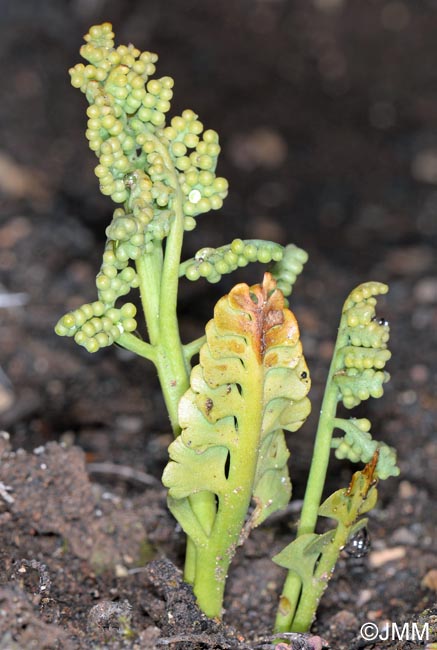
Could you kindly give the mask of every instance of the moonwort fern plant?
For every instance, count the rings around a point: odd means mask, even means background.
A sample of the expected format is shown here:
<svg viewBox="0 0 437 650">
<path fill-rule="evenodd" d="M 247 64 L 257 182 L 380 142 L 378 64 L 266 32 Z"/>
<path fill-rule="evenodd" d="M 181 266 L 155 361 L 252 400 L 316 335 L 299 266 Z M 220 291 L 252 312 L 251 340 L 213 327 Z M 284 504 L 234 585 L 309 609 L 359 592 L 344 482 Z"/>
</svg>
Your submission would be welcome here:
<svg viewBox="0 0 437 650">
<path fill-rule="evenodd" d="M 107 23 L 90 28 L 80 52 L 88 64 L 78 64 L 70 70 L 72 85 L 80 89 L 89 101 L 87 138 L 99 161 L 95 170 L 102 192 L 118 204 L 106 232 L 107 238 L 102 264 L 96 279 L 98 299 L 62 316 L 55 329 L 59 335 L 72 337 L 91 353 L 115 343 L 155 363 L 175 439 L 169 449 L 170 458 L 162 479 L 168 490 L 168 506 L 187 535 L 185 577 L 192 585 L 200 607 L 211 617 L 221 617 L 226 575 L 237 546 L 242 544 L 252 529 L 288 503 L 291 493 L 285 431 L 297 431 L 310 412 L 310 375 L 303 355 L 298 326 L 287 300 L 308 256 L 297 246 L 258 240 L 235 240 L 227 246 L 202 248 L 192 259 L 181 261 L 184 233 L 195 229 L 198 216 L 220 208 L 229 188 L 226 180 L 215 173 L 220 148 L 216 131 L 205 129 L 191 109 L 167 121 L 173 85 L 171 77 L 153 78 L 158 55 L 140 51 L 132 45 L 115 47 L 111 24 Z M 395 451 L 371 437 L 369 420 L 337 417 L 339 402 L 349 409 L 371 396 L 380 397 L 389 375 L 383 369 L 388 358 L 388 324 L 375 316 L 376 296 L 387 291 L 387 286 L 372 281 L 355 289 L 345 303 L 321 414 L 297 539 L 273 559 L 289 570 L 279 605 L 276 632 L 308 629 L 342 547 L 367 521 L 359 517 L 375 505 L 377 479 L 397 474 Z M 204 337 L 182 344 L 177 317 L 177 300 L 180 277 L 218 282 L 222 275 L 255 261 L 271 265 L 260 285 L 239 284 L 218 302 Z M 363 471 L 356 472 L 349 487 L 320 503 L 332 447 L 338 457 L 367 464 Z M 318 516 L 330 517 L 338 523 L 334 530 L 322 535 L 315 533 Z M 144 320 L 138 327 L 135 305 L 123 298 L 138 288 Z M 199 363 L 191 368 L 195 354 L 199 353 Z M 335 429 L 343 435 L 333 437 Z"/>
</svg>

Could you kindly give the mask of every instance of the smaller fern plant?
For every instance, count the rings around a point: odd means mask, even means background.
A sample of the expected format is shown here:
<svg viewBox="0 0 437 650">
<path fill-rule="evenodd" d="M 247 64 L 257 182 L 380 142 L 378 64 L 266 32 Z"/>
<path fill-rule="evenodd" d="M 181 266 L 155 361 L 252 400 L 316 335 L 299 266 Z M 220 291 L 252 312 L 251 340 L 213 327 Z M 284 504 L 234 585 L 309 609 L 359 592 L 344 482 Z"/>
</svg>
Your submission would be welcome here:
<svg viewBox="0 0 437 650">
<path fill-rule="evenodd" d="M 289 570 L 280 600 L 276 621 L 276 631 L 306 631 L 311 625 L 319 600 L 327 585 L 341 550 L 350 538 L 366 525 L 367 520 L 358 518 L 375 506 L 377 496 L 376 489 L 377 480 L 399 475 L 394 448 L 373 439 L 370 432 L 371 424 L 368 419 L 345 418 L 336 416 L 338 407 L 341 402 L 346 409 L 351 409 L 371 397 L 378 398 L 383 395 L 383 386 L 390 378 L 384 368 L 391 355 L 387 347 L 389 336 L 389 326 L 386 320 L 377 318 L 375 309 L 378 295 L 387 294 L 388 286 L 378 282 L 367 282 L 354 289 L 345 302 L 322 403 L 312 459 L 296 540 L 272 560 Z M 321 505 L 321 500 L 332 448 L 337 458 L 366 464 L 365 470 L 355 473 L 349 488 L 337 492 Z M 337 522 L 337 529 L 319 536 L 315 532 L 319 516 L 328 517 Z M 333 438 L 335 430 L 341 431 L 344 435 Z"/>
<path fill-rule="evenodd" d="M 86 136 L 99 161 L 95 169 L 101 190 L 117 205 L 107 229 L 102 264 L 96 278 L 97 300 L 64 315 L 55 327 L 57 334 L 70 337 L 92 353 L 115 343 L 152 362 L 156 367 L 175 440 L 169 447 L 169 461 L 163 475 L 169 507 L 187 535 L 185 578 L 192 585 L 200 607 L 210 617 L 220 617 L 227 573 L 236 549 L 254 528 L 288 503 L 291 495 L 287 447 L 284 431 L 297 432 L 310 412 L 310 374 L 304 359 L 297 320 L 287 304 L 295 281 L 307 259 L 305 251 L 292 244 L 284 246 L 269 241 L 236 239 L 226 246 L 201 248 L 192 259 L 182 259 L 183 240 L 205 213 L 220 209 L 229 189 L 227 181 L 215 173 L 220 149 L 218 133 L 206 128 L 190 108 L 168 120 L 173 92 L 173 78 L 155 76 L 158 55 L 129 45 L 115 46 L 111 23 L 91 27 L 80 52 L 86 63 L 79 63 L 70 70 L 72 86 L 79 88 L 89 102 Z M 362 516 L 376 504 L 376 480 L 398 474 L 394 450 L 371 437 L 369 420 L 337 416 L 339 402 L 349 409 L 370 397 L 381 397 L 388 375 L 383 368 L 391 355 L 387 348 L 389 326 L 375 315 L 376 296 L 387 292 L 387 286 L 372 281 L 356 288 L 346 300 L 326 388 L 297 538 L 273 559 L 289 570 L 277 613 L 276 632 L 308 630 L 342 546 L 367 522 Z M 239 284 L 219 300 L 203 337 L 182 343 L 176 311 L 180 278 L 218 282 L 222 276 L 252 262 L 270 265 L 260 285 Z M 348 489 L 337 492 L 320 504 L 331 450 L 339 457 L 366 464 L 364 470 L 356 472 Z M 315 532 L 319 515 L 336 520 L 336 528 L 322 535 Z M 138 322 L 136 305 L 125 298 L 134 291 L 138 291 L 143 319 Z M 199 352 L 199 363 L 192 368 L 192 358 Z"/>
</svg>

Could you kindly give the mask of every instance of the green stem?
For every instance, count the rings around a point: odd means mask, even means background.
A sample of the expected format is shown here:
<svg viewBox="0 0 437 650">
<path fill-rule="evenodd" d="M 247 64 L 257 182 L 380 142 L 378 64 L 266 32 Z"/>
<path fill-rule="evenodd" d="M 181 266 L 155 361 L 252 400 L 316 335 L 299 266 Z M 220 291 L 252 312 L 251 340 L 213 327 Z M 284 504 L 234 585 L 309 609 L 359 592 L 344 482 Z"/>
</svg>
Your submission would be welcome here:
<svg viewBox="0 0 437 650">
<path fill-rule="evenodd" d="M 184 355 L 187 363 L 189 363 L 194 355 L 198 353 L 206 340 L 206 336 L 204 335 L 200 337 L 183 346 L 184 351 Z"/>
<path fill-rule="evenodd" d="M 276 633 L 285 632 L 290 632 L 293 620 L 301 593 L 302 587 L 302 582 L 296 572 L 288 571 L 280 598 L 275 623 L 274 630 Z"/>
<path fill-rule="evenodd" d="M 210 618 L 221 617 L 224 591 L 228 569 L 234 555 L 244 523 L 251 497 L 251 493 L 256 467 L 256 463 L 247 462 L 249 456 L 245 455 L 239 464 L 239 478 L 230 482 L 232 487 L 226 496 L 226 500 L 218 510 L 209 539 L 207 544 L 196 549 L 196 557 L 194 591 L 199 606 Z M 244 485 L 249 489 L 240 489 Z"/>
<path fill-rule="evenodd" d="M 162 157 L 166 166 L 174 192 L 173 203 L 175 218 L 166 241 L 165 253 L 162 265 L 159 270 L 160 276 L 159 280 L 158 303 L 155 307 L 158 313 L 159 333 L 155 343 L 156 351 L 156 365 L 163 394 L 175 436 L 179 435 L 178 407 L 180 399 L 189 387 L 190 366 L 188 357 L 181 342 L 177 314 L 177 304 L 180 262 L 184 231 L 183 195 L 180 187 L 177 173 L 168 151 L 155 136 L 150 136 L 154 141 L 156 149 Z M 189 500 L 200 521 L 203 517 L 210 522 L 215 514 L 215 501 L 212 493 Z M 189 538 L 187 544 L 185 568 L 185 579 L 192 584 L 195 578 L 196 548 Z"/>
<path fill-rule="evenodd" d="M 163 263 L 162 245 L 159 241 L 155 241 L 153 250 L 143 255 L 136 260 L 136 267 L 139 280 L 139 287 L 142 306 L 144 313 L 151 345 L 156 345 L 159 338 L 160 326 L 159 299 L 161 284 L 162 267 Z"/>
<path fill-rule="evenodd" d="M 316 437 L 313 456 L 298 529 L 297 536 L 315 531 L 316 524 L 329 462 L 332 435 L 334 426 L 333 421 L 336 411 L 338 399 L 338 393 L 336 388 L 332 383 L 332 376 L 336 370 L 336 366 L 333 360 L 327 382 L 327 387 L 324 397 Z M 305 591 L 302 587 L 302 582 L 295 572 L 289 570 L 280 599 L 280 605 L 276 619 L 275 632 L 295 631 L 293 621 L 300 597 L 304 596 Z"/>
<path fill-rule="evenodd" d="M 117 340 L 116 343 L 122 347 L 134 353 L 155 363 L 156 361 L 156 356 L 154 347 L 149 343 L 143 341 L 139 338 L 133 334 L 128 332 L 124 332 Z"/>
<path fill-rule="evenodd" d="M 313 533 L 315 529 L 329 462 L 332 436 L 334 428 L 334 419 L 337 407 L 338 399 L 338 390 L 332 382 L 332 377 L 336 369 L 334 363 L 329 374 L 327 384 L 327 389 L 322 404 L 316 437 L 313 456 L 298 529 L 297 536 L 307 533 Z"/>
<path fill-rule="evenodd" d="M 338 559 L 341 550 L 347 542 L 350 530 L 351 529 L 339 522 L 336 529 L 334 537 L 322 554 L 316 569 L 313 580 L 309 584 L 304 586 L 297 610 L 293 620 L 293 632 L 306 632 L 310 627 L 314 618 L 314 614 L 316 610 L 321 597 L 326 589 L 329 579 Z"/>
<path fill-rule="evenodd" d="M 258 361 L 251 363 L 246 359 L 247 384 L 243 390 L 243 395 L 247 394 L 247 408 L 238 418 L 238 441 L 229 447 L 229 471 L 224 492 L 218 495 L 218 508 L 207 544 L 197 547 L 194 591 L 200 608 L 210 617 L 221 617 L 224 590 L 228 569 L 239 543 L 252 496 L 260 448 L 263 413 L 263 370 Z"/>
<path fill-rule="evenodd" d="M 186 362 L 182 343 L 180 337 L 177 313 L 177 303 L 179 276 L 178 274 L 184 229 L 183 199 L 181 191 L 177 183 L 173 205 L 175 212 L 175 219 L 167 239 L 162 271 L 161 285 L 159 295 L 160 333 L 158 349 L 158 356 L 160 363 L 158 368 L 163 392 L 166 402 L 174 433 L 178 434 L 180 430 L 178 420 L 178 407 L 180 399 L 189 386 L 189 366 Z"/>
<path fill-rule="evenodd" d="M 197 549 L 196 578 L 194 588 L 194 592 L 199 606 L 206 615 L 211 618 L 221 618 L 223 598 L 227 572 L 231 559 L 226 554 L 226 548 L 223 548 L 223 540 L 220 544 L 220 539 L 215 538 L 205 547 Z"/>
<path fill-rule="evenodd" d="M 187 389 L 189 384 L 189 376 L 184 357 L 177 321 L 176 305 L 174 301 L 162 312 L 162 294 L 166 293 L 166 288 L 172 283 L 167 273 L 164 283 L 163 265 L 161 243 L 156 241 L 154 250 L 140 257 L 136 262 L 141 300 L 149 336 L 150 344 L 154 350 L 153 360 L 155 364 L 174 435 L 179 434 L 178 413 L 178 406 L 180 398 Z M 174 287 L 170 294 L 174 296 Z"/>
<path fill-rule="evenodd" d="M 180 260 L 184 230 L 183 198 L 174 164 L 167 150 L 155 136 L 149 134 L 165 163 L 170 182 L 175 192 L 173 203 L 175 218 L 166 241 L 165 255 L 163 255 L 161 242 L 156 241 L 153 252 L 141 257 L 137 262 L 141 298 L 150 340 L 155 350 L 155 363 L 174 435 L 180 432 L 178 421 L 178 406 L 180 398 L 189 386 L 189 366 L 186 362 L 180 337 L 177 313 L 177 304 Z"/>
<path fill-rule="evenodd" d="M 347 336 L 344 332 L 343 317 L 340 323 L 339 332 L 326 384 L 314 446 L 314 450 L 297 533 L 297 537 L 307 533 L 313 533 L 316 527 L 319 507 L 321 502 L 330 456 L 332 436 L 335 426 L 334 422 L 339 398 L 339 392 L 334 382 L 334 376 L 342 367 L 341 349 L 347 342 Z M 297 608 L 306 597 L 307 591 L 295 572 L 289 570 L 280 599 L 280 606 L 276 617 L 275 632 L 295 631 L 294 618 Z"/>
<path fill-rule="evenodd" d="M 215 500 L 212 494 L 207 491 L 192 495 L 189 500 L 190 505 L 200 525 L 207 537 L 210 536 L 216 515 L 216 507 Z M 194 585 L 196 578 L 196 566 L 199 561 L 195 543 L 189 538 L 187 538 L 187 543 L 184 572 L 184 579 L 190 584 Z"/>
</svg>

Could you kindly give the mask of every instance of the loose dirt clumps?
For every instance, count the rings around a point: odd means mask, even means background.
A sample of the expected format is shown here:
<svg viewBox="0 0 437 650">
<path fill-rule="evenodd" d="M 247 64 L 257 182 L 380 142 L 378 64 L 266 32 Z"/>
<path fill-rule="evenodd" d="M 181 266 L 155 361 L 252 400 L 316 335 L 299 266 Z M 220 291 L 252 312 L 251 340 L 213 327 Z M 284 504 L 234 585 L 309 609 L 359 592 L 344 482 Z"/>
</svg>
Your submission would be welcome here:
<svg viewBox="0 0 437 650">
<path fill-rule="evenodd" d="M 105 501 L 104 493 L 99 499 L 90 482 L 86 471 L 83 451 L 76 447 L 66 448 L 56 443 L 49 443 L 44 447 L 39 447 L 29 454 L 22 450 L 2 454 L 1 481 L 7 486 L 9 497 L 8 510 L 13 520 L 22 522 L 21 534 L 40 535 L 57 535 L 75 556 L 88 561 L 95 570 L 100 571 L 123 563 L 126 557 L 139 557 L 141 546 L 147 536 L 140 518 L 130 511 L 120 507 L 117 518 L 104 504 L 99 506 L 99 501 Z M 15 536 L 17 547 L 21 546 L 19 530 Z"/>
<path fill-rule="evenodd" d="M 0 650 L 78 650 L 101 647 L 113 650 L 170 647 L 175 650 L 208 648 L 248 650 L 252 648 L 273 648 L 272 636 L 249 643 L 245 636 L 215 620 L 209 619 L 199 610 L 191 587 L 183 581 L 181 571 L 167 558 L 147 561 L 157 555 L 163 555 L 166 549 L 164 541 L 174 530 L 174 525 L 164 507 L 162 488 L 151 488 L 144 499 L 123 499 L 90 482 L 86 469 L 84 452 L 77 447 L 69 447 L 53 442 L 29 452 L 10 449 L 7 436 L 3 433 L 0 460 L 0 522 L 0 580 L 4 586 L 0 591 Z M 288 647 L 309 650 L 318 647 L 309 635 L 297 635 Z"/>
</svg>

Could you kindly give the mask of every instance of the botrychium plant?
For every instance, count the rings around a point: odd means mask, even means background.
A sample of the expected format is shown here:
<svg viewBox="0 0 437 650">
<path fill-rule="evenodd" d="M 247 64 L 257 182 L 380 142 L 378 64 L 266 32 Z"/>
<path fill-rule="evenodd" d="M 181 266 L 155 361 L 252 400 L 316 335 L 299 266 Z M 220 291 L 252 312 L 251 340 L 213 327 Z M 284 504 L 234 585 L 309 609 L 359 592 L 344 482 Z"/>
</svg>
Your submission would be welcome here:
<svg viewBox="0 0 437 650">
<path fill-rule="evenodd" d="M 85 94 L 89 104 L 86 136 L 99 161 L 95 171 L 103 194 L 110 196 L 117 206 L 106 232 L 107 239 L 102 264 L 96 279 L 98 299 L 62 316 L 55 329 L 59 335 L 72 337 L 91 353 L 115 343 L 155 363 L 175 439 L 169 447 L 170 458 L 163 475 L 169 507 L 187 535 L 185 578 L 192 585 L 201 609 L 210 617 L 221 617 L 226 576 L 236 549 L 254 528 L 288 503 L 292 492 L 287 463 L 289 456 L 284 431 L 298 431 L 310 412 L 310 375 L 302 351 L 298 324 L 286 301 L 308 255 L 295 245 L 282 246 L 271 241 L 237 239 L 219 248 L 204 247 L 192 258 L 181 262 L 184 233 L 195 229 L 198 216 L 221 208 L 229 183 L 215 172 L 220 148 L 217 132 L 205 128 L 191 109 L 167 121 L 174 80 L 169 77 L 153 78 L 158 55 L 140 51 L 132 45 L 115 47 L 111 23 L 91 27 L 80 52 L 88 64 L 78 64 L 70 70 L 71 83 Z M 341 402 L 348 410 L 371 397 L 379 398 L 389 377 L 384 368 L 388 358 L 389 324 L 375 315 L 376 296 L 387 293 L 386 285 L 372 281 L 355 288 L 345 302 L 325 392 L 303 506 L 296 539 L 273 559 L 289 571 L 279 605 L 275 631 L 307 631 L 342 548 L 367 522 L 362 516 L 376 504 L 376 480 L 399 474 L 393 449 L 371 437 L 369 419 L 339 417 L 336 410 Z M 259 285 L 239 284 L 219 300 L 203 336 L 186 344 L 181 341 L 177 313 L 179 278 L 218 282 L 223 275 L 257 261 L 271 266 Z M 321 503 L 331 449 L 337 457 L 366 464 L 364 469 L 355 473 L 348 488 L 338 491 Z M 123 298 L 138 288 L 144 321 L 137 325 L 135 305 Z M 335 529 L 321 534 L 315 533 L 319 515 L 335 520 Z M 192 358 L 199 353 L 199 363 L 192 368 Z"/>
</svg>

